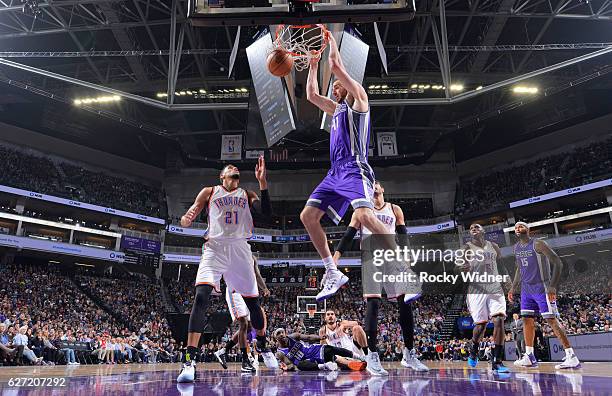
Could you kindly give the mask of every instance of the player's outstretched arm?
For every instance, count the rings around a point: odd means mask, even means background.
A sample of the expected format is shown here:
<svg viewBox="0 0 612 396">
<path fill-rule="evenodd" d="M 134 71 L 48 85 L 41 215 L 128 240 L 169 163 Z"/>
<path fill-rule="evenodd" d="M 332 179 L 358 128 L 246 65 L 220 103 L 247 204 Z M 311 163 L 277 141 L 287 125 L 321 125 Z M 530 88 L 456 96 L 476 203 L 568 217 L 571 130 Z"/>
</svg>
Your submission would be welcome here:
<svg viewBox="0 0 612 396">
<path fill-rule="evenodd" d="M 315 342 L 316 342 L 327 339 L 325 335 L 322 336 L 318 335 L 311 335 L 298 333 L 294 333 L 290 335 L 289 336 L 289 337 L 297 341 L 305 341 L 310 343 Z"/>
<path fill-rule="evenodd" d="M 204 187 L 197 196 L 194 202 L 184 215 L 181 218 L 180 223 L 182 227 L 190 227 L 193 222 L 202 211 L 204 207 L 208 206 L 208 203 L 213 191 L 213 187 Z"/>
<path fill-rule="evenodd" d="M 307 82 L 306 92 L 307 94 L 307 100 L 329 115 L 333 115 L 337 104 L 332 100 L 324 96 L 320 95 L 318 83 L 318 66 L 320 58 L 319 56 L 311 58 Z"/>
<path fill-rule="evenodd" d="M 267 173 L 264 157 L 260 156 L 258 159 L 258 163 L 255 168 L 255 176 L 259 183 L 261 195 L 261 201 L 258 195 L 253 191 L 248 191 L 247 193 L 250 207 L 256 212 L 268 217 L 272 215 L 272 209 L 268 192 Z"/>
<path fill-rule="evenodd" d="M 536 252 L 545 256 L 552 265 L 553 269 L 552 278 L 549 285 L 545 285 L 547 289 L 548 294 L 556 295 L 559 284 L 562 271 L 563 267 L 563 263 L 559 257 L 548 245 L 545 241 L 541 240 L 536 240 L 534 247 Z"/>
<path fill-rule="evenodd" d="M 329 54 L 329 61 L 331 70 L 334 75 L 340 82 L 345 89 L 352 95 L 355 100 L 352 107 L 356 111 L 364 112 L 368 110 L 369 106 L 367 93 L 361 84 L 356 81 L 349 75 L 344 66 L 342 61 L 336 41 L 332 34 L 328 32 L 327 36 L 330 49 Z"/>
</svg>

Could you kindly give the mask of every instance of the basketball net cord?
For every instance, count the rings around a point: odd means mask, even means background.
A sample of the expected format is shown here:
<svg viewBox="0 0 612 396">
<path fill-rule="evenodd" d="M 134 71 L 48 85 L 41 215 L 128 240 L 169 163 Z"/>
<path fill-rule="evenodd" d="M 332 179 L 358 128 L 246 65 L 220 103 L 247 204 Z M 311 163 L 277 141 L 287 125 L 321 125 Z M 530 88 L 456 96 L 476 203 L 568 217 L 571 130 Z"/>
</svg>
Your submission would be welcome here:
<svg viewBox="0 0 612 396">
<path fill-rule="evenodd" d="M 278 25 L 276 32 L 275 47 L 280 48 L 290 53 L 294 60 L 294 66 L 297 71 L 301 71 L 307 69 L 312 58 L 320 56 L 321 52 L 326 48 L 327 44 L 325 33 L 327 30 L 324 25 Z"/>
</svg>

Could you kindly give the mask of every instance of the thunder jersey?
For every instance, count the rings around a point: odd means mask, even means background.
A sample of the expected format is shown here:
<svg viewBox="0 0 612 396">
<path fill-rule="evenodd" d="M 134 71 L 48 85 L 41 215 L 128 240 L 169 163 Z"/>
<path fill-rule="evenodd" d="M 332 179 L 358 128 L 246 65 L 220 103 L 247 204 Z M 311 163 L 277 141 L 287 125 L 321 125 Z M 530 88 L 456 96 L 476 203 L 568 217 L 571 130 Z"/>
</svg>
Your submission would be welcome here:
<svg viewBox="0 0 612 396">
<path fill-rule="evenodd" d="M 481 247 L 469 241 L 467 243 L 468 250 L 472 250 L 474 259 L 472 260 L 467 260 L 471 268 L 471 272 L 480 275 L 485 274 L 489 276 L 495 276 L 499 275 L 496 259 L 497 259 L 497 252 L 490 241 L 485 241 L 484 247 Z M 503 294 L 503 290 L 501 286 L 500 282 L 478 282 L 474 281 L 469 284 L 468 293 L 473 294 L 483 294 L 488 293 Z M 484 257 L 481 261 L 480 257 Z"/>
<path fill-rule="evenodd" d="M 208 237 L 210 240 L 227 239 L 247 239 L 251 237 L 253 226 L 253 221 L 249 205 L 247 193 L 244 189 L 238 188 L 232 191 L 228 191 L 221 185 L 214 187 L 209 201 L 208 216 L 209 227 L 208 228 Z"/>
<path fill-rule="evenodd" d="M 355 158 L 357 162 L 367 162 L 370 133 L 370 109 L 366 112 L 360 112 L 353 110 L 345 100 L 337 106 L 331 122 L 330 135 L 330 158 L 333 166 L 336 162 L 350 158 Z"/>
<path fill-rule="evenodd" d="M 523 245 L 520 241 L 516 243 L 514 250 L 516 265 L 520 268 L 522 289 L 531 291 L 529 293 L 544 293 L 544 285 L 549 284 L 551 279 L 551 269 L 547 258 L 537 253 L 535 249 L 535 239 L 530 238 L 527 244 Z"/>
<path fill-rule="evenodd" d="M 376 216 L 385 226 L 389 231 L 391 233 L 395 234 L 396 230 L 396 217 L 392 207 L 392 203 L 385 203 L 381 209 L 376 208 L 373 209 Z M 361 235 L 373 233 L 365 227 L 361 225 Z"/>
<path fill-rule="evenodd" d="M 324 363 L 322 352 L 323 345 L 319 344 L 315 345 L 306 345 L 300 341 L 297 341 L 288 336 L 288 348 L 279 348 L 278 350 L 280 351 L 291 360 L 292 363 L 296 365 L 301 361 L 305 360 L 309 360 L 318 363 Z"/>
<path fill-rule="evenodd" d="M 343 348 L 351 350 L 353 344 L 352 340 L 347 333 L 343 332 L 338 334 L 337 330 L 330 330 L 325 324 L 326 336 L 326 343 L 335 347 Z"/>
</svg>

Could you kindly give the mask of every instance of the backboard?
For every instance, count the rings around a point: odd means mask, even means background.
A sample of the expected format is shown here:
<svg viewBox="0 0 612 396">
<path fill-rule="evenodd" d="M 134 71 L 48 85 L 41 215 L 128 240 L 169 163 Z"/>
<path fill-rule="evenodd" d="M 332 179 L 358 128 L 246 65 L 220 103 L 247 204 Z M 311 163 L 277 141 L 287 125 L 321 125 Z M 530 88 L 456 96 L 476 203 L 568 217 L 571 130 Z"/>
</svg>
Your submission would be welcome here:
<svg viewBox="0 0 612 396">
<path fill-rule="evenodd" d="M 236 26 L 271 25 L 284 24 L 297 25 L 325 23 L 357 23 L 380 22 L 395 22 L 409 20 L 413 18 L 415 11 L 415 0 L 310 0 L 306 1 L 294 0 L 188 0 L 188 14 L 194 26 Z"/>
</svg>

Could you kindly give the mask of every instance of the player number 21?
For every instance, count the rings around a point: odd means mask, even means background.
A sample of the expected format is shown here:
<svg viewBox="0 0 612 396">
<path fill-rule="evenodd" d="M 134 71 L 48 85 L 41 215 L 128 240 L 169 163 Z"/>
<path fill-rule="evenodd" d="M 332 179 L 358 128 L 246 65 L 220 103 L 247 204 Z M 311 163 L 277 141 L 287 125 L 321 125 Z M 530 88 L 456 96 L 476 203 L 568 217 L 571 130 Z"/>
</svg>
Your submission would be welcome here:
<svg viewBox="0 0 612 396">
<path fill-rule="evenodd" d="M 227 211 L 225 215 L 225 220 L 226 224 L 238 224 L 238 212 L 236 211 Z"/>
</svg>

